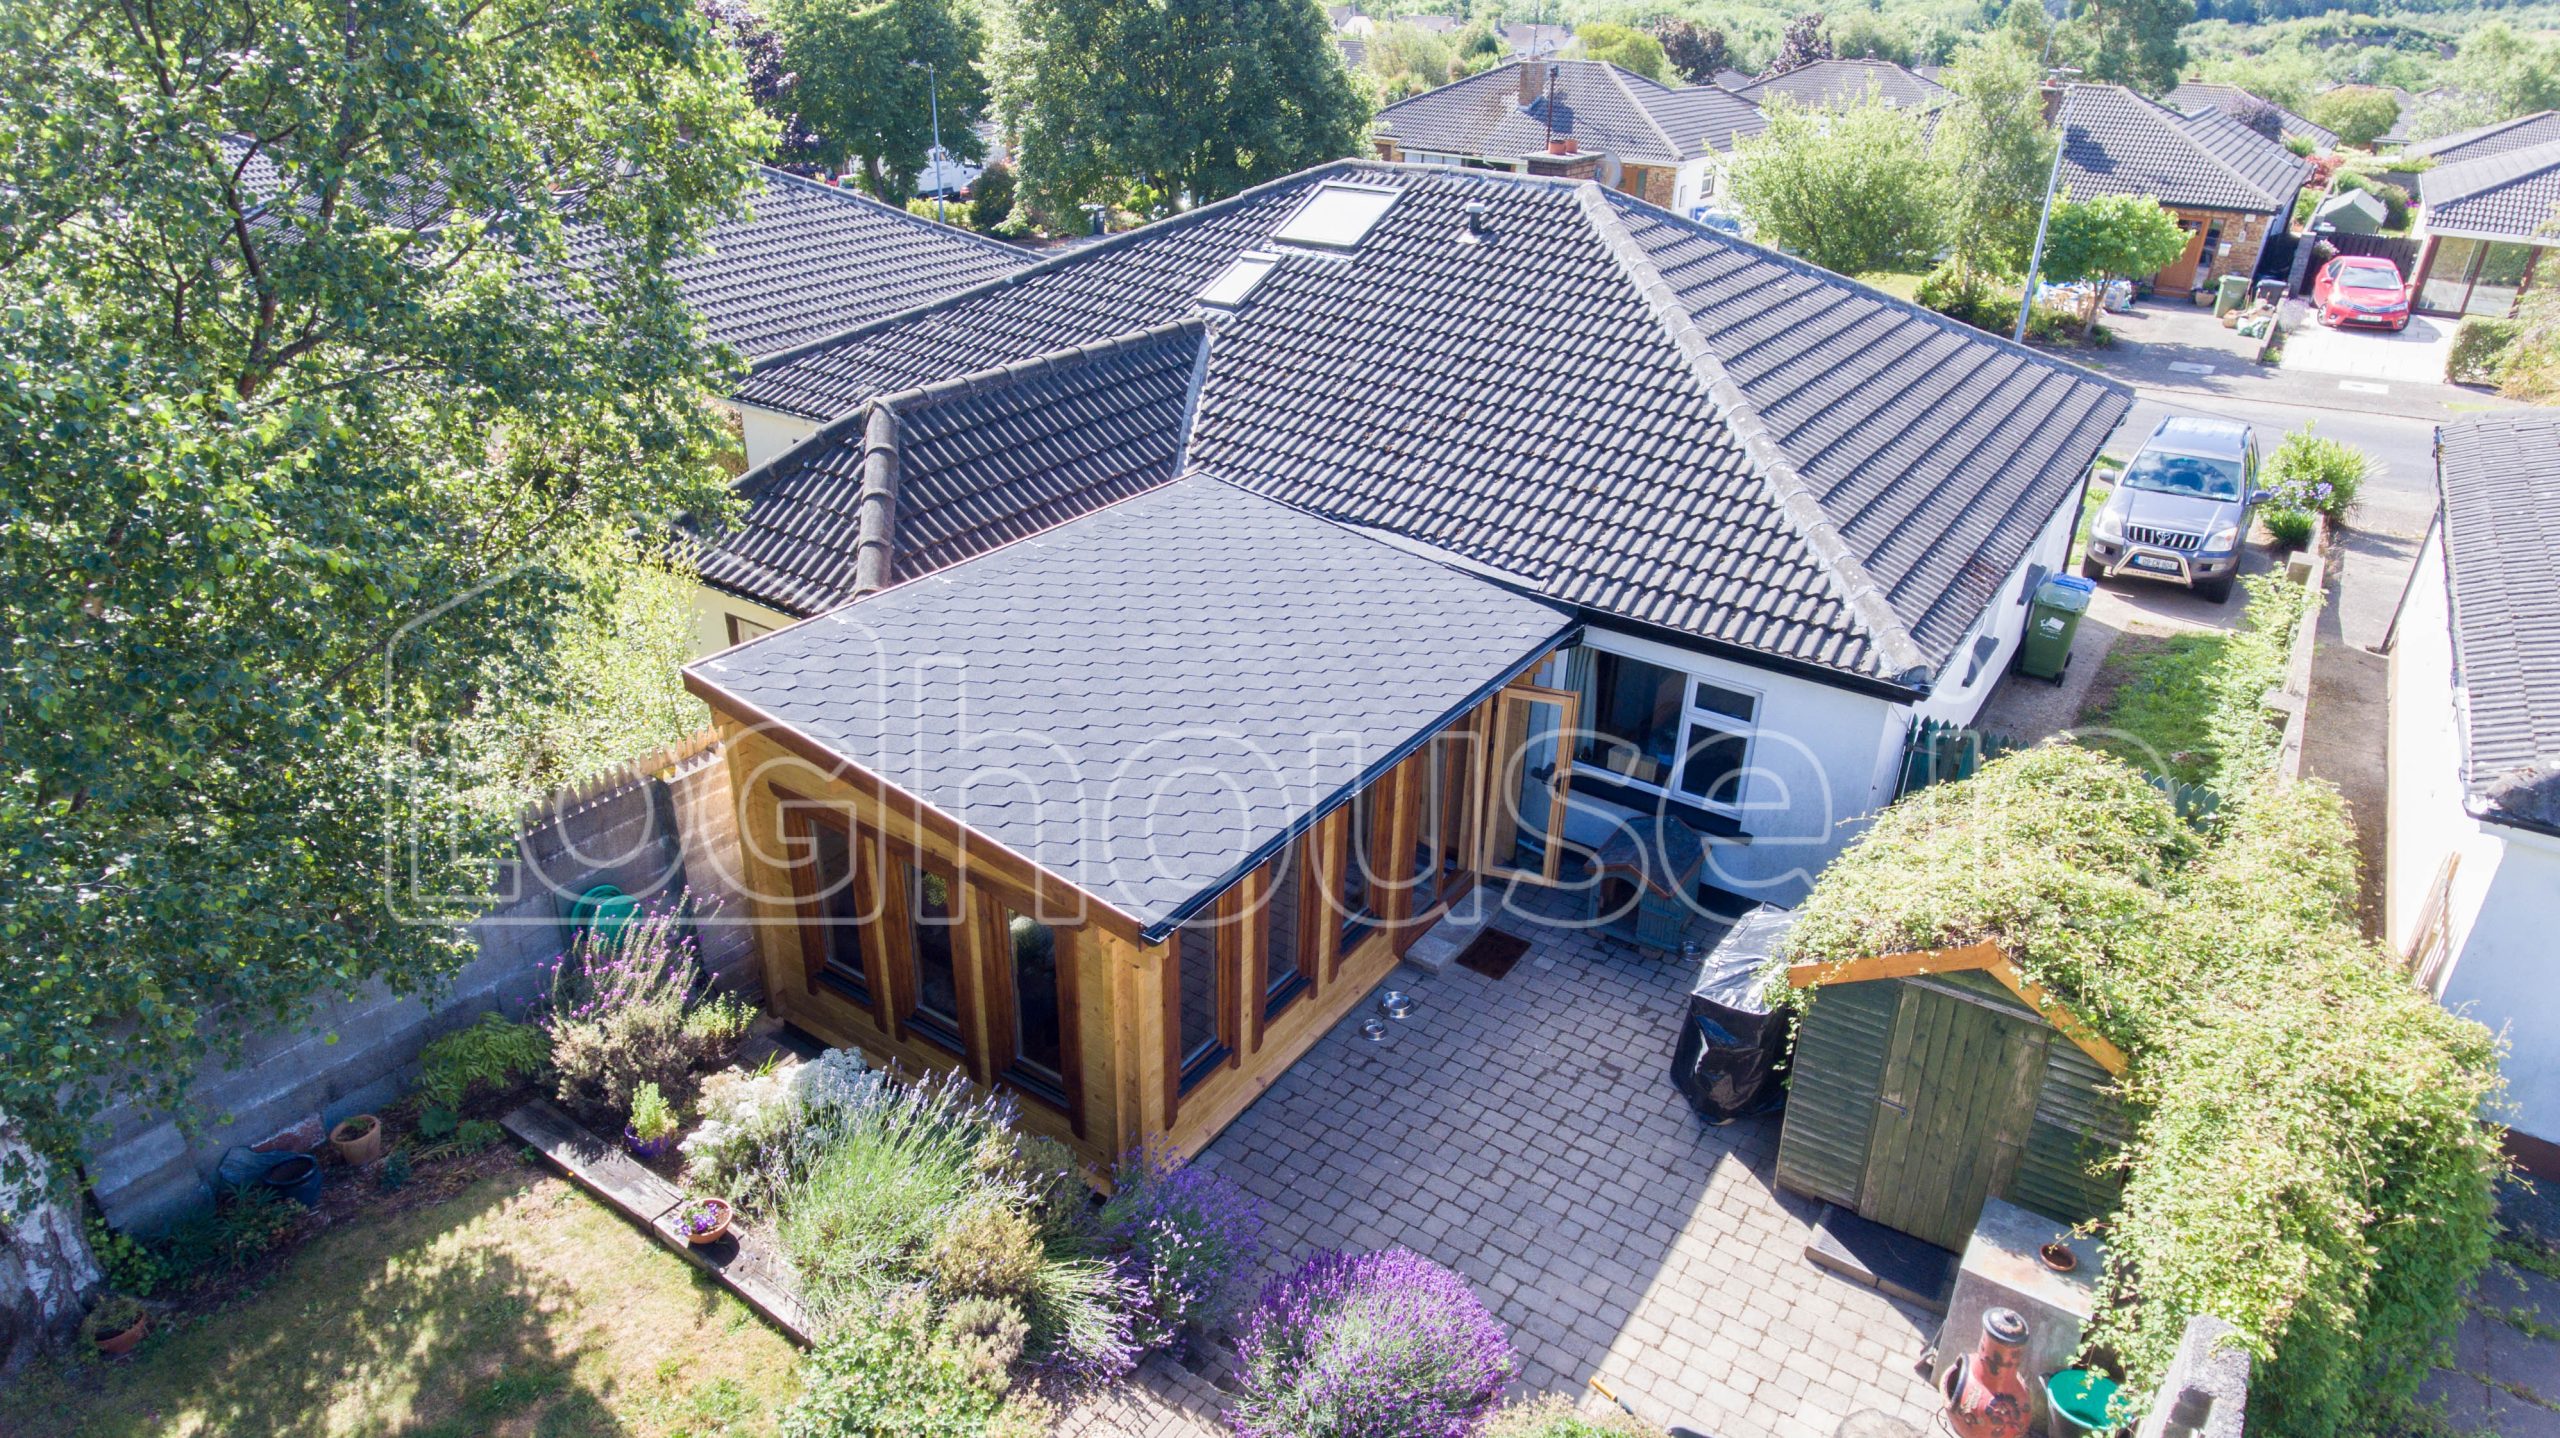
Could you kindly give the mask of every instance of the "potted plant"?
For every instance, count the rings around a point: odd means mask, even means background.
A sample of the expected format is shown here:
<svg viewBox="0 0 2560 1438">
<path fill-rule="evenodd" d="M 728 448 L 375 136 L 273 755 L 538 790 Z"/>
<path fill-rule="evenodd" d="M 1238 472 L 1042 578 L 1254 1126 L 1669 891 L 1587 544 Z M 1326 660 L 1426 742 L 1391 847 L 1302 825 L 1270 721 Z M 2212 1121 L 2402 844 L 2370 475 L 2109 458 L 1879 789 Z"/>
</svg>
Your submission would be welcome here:
<svg viewBox="0 0 2560 1438">
<path fill-rule="evenodd" d="M 727 1200 L 715 1197 L 704 1197 L 691 1200 L 678 1209 L 674 1219 L 676 1229 L 694 1246 L 705 1246 L 716 1242 L 728 1232 L 734 1217 L 733 1207 Z"/>
<path fill-rule="evenodd" d="M 634 1092 L 624 1138 L 629 1151 L 644 1161 L 656 1161 L 673 1146 L 679 1124 L 674 1109 L 655 1082 L 643 1082 Z"/>
<path fill-rule="evenodd" d="M 344 1119 L 331 1130 L 329 1139 L 341 1161 L 351 1167 L 363 1167 L 380 1158 L 384 1149 L 384 1130 L 379 1118 L 371 1114 L 357 1114 Z"/>
<path fill-rule="evenodd" d="M 140 1301 L 127 1295 L 106 1293 L 83 1319 L 81 1330 L 103 1356 L 119 1356 L 129 1353 L 142 1342 L 148 1331 L 149 1313 Z"/>
</svg>

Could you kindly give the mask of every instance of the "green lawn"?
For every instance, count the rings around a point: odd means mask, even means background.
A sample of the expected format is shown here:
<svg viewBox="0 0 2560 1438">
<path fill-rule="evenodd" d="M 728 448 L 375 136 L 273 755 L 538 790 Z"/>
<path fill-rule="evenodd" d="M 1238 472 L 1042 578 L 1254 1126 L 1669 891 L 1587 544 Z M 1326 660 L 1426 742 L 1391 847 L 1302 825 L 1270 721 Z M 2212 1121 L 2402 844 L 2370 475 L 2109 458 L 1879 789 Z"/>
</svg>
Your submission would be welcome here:
<svg viewBox="0 0 2560 1438">
<path fill-rule="evenodd" d="M 797 1349 L 730 1296 L 562 1179 L 520 1168 L 477 1180 L 451 1198 L 406 1212 L 361 1217 L 316 1237 L 257 1290 L 214 1312 L 159 1325 L 132 1360 L 42 1367 L 0 1391 L 0 1432 L 81 1434 L 85 1438 L 233 1435 L 585 1438 L 709 1438 L 770 1433 L 796 1387 Z"/>
<path fill-rule="evenodd" d="M 1859 282 L 1907 301 L 1915 301 L 1916 288 L 1924 277 L 1921 273 L 1888 272 L 1873 272 L 1859 277 Z"/>
<path fill-rule="evenodd" d="M 2212 772 L 2214 757 L 2206 729 L 2215 701 L 2207 683 L 2231 640 L 2226 632 L 2206 631 L 2164 636 L 2124 633 L 2112 646 L 2086 698 L 2080 719 L 2080 743 L 2117 756 L 2144 771 L 2199 784 Z"/>
</svg>

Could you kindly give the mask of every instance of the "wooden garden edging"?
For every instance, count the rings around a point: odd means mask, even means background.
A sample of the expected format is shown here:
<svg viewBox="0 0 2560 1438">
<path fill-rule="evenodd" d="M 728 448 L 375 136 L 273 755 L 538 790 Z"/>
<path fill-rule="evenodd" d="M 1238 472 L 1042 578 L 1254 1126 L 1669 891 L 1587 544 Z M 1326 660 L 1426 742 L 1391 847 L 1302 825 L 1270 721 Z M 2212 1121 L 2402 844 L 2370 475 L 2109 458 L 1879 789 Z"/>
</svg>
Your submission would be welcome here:
<svg viewBox="0 0 2560 1438">
<path fill-rule="evenodd" d="M 534 1099 L 503 1116 L 500 1122 L 509 1133 L 540 1153 L 580 1185 L 695 1265 L 802 1346 L 814 1344 L 811 1321 L 786 1264 L 769 1237 L 735 1220 L 728 1237 L 713 1245 L 695 1246 L 673 1227 L 673 1216 L 686 1195 L 615 1145 L 600 1138 L 548 1100 Z"/>
</svg>

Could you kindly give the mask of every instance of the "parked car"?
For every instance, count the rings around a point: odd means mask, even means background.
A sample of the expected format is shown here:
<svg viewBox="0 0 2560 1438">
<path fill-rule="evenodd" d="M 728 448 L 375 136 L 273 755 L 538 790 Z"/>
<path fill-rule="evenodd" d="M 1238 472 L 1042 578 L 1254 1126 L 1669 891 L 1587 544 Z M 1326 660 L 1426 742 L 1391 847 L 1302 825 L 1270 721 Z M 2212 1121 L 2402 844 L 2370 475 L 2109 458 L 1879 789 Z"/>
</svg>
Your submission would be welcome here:
<svg viewBox="0 0 2560 1438">
<path fill-rule="evenodd" d="M 2228 599 L 2255 508 L 2270 498 L 2258 485 L 2259 451 L 2251 427 L 2237 421 L 2174 416 L 2161 420 L 2119 479 L 2093 520 L 2081 572 L 2092 579 L 2128 575 L 2186 585 L 2214 603 Z"/>
<path fill-rule="evenodd" d="M 2411 299 L 2408 286 L 2397 266 L 2388 259 L 2364 256 L 2339 256 L 2322 267 L 2313 285 L 2312 300 L 2317 317 L 2322 324 L 2385 326 L 2395 332 L 2405 330 L 2411 317 Z"/>
</svg>

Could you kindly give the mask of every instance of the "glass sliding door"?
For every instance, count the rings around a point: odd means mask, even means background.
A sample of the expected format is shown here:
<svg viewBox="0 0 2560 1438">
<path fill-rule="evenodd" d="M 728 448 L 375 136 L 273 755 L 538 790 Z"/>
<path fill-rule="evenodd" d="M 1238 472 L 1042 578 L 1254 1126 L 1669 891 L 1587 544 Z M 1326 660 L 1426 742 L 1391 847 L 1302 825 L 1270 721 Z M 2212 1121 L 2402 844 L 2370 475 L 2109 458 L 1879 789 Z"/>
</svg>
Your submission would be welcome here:
<svg viewBox="0 0 2560 1438">
<path fill-rule="evenodd" d="M 2533 247 L 2522 244 L 2507 242 L 2490 242 L 2483 245 L 2481 257 L 2464 310 L 2465 315 L 2504 319 L 2511 311 L 2532 267 Z"/>
<path fill-rule="evenodd" d="M 2478 241 L 2460 238 L 2444 238 L 2437 241 L 2417 302 L 2417 308 L 2439 314 L 2463 314 L 2470 285 L 2471 273 L 2482 247 Z"/>
<path fill-rule="evenodd" d="M 1562 877 L 1566 801 L 1574 760 L 1570 739 L 1579 728 L 1580 696 L 1573 691 L 1522 685 L 1502 690 L 1496 698 L 1492 766 L 1495 777 L 1486 814 L 1485 871 L 1555 883 Z"/>
</svg>

